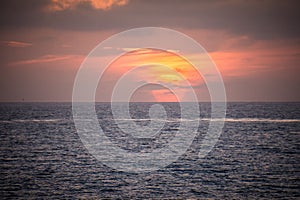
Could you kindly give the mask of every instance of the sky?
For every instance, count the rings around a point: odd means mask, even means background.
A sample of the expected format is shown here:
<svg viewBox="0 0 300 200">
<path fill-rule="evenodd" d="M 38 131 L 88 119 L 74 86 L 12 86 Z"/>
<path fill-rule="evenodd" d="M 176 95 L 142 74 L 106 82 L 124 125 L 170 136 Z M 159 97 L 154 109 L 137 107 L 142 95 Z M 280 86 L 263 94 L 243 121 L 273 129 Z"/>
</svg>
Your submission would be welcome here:
<svg viewBox="0 0 300 200">
<path fill-rule="evenodd" d="M 73 84 L 78 70 L 81 64 L 92 49 L 101 42 L 114 34 L 133 28 L 144 27 L 163 27 L 182 32 L 195 40 L 203 46 L 216 64 L 223 78 L 228 101 L 300 101 L 300 50 L 299 1 L 285 0 L 254 0 L 250 1 L 240 0 L 213 0 L 209 1 L 195 0 L 62 0 L 3 0 L 0 7 L 0 101 L 5 102 L 51 102 L 72 101 Z M 139 78 L 149 82 L 155 80 L 159 82 L 176 85 L 181 89 L 180 94 L 184 95 L 182 78 L 190 81 L 196 88 L 205 88 L 205 83 L 201 78 L 196 76 L 191 66 L 170 52 L 158 52 L 148 50 L 147 55 L 142 58 L 145 62 L 154 58 L 159 60 L 185 76 L 180 77 L 155 66 L 137 72 Z M 96 96 L 96 101 L 109 101 L 112 93 L 108 92 L 116 80 L 129 69 L 122 65 L 133 66 L 138 64 L 130 58 L 144 54 L 146 50 L 132 51 L 129 46 L 123 49 L 125 55 L 116 61 L 122 64 L 113 63 L 107 73 L 107 77 L 100 81 Z M 135 93 L 132 97 L 137 101 L 176 101 L 175 97 L 164 88 L 156 86 L 146 86 Z M 198 90 L 200 101 L 209 101 L 209 97 L 204 90 Z"/>
</svg>

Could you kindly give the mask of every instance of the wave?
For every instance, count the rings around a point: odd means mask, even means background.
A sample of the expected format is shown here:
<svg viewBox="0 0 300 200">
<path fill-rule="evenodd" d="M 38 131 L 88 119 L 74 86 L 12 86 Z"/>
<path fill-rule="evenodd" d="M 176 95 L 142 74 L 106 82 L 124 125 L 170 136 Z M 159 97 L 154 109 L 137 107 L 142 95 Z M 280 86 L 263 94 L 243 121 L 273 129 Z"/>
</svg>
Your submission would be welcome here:
<svg viewBox="0 0 300 200">
<path fill-rule="evenodd" d="M 17 119 L 15 120 L 0 120 L 0 122 L 5 123 L 21 123 L 36 122 L 40 123 L 47 122 L 56 122 L 64 120 L 62 119 Z"/>
<path fill-rule="evenodd" d="M 261 118 L 210 118 L 203 118 L 193 119 L 179 118 L 159 119 L 147 119 L 143 118 L 137 119 L 129 118 L 131 119 L 125 119 L 117 118 L 115 119 L 111 118 L 109 119 L 100 119 L 100 121 L 102 120 L 115 121 L 136 121 L 134 122 L 141 121 L 152 121 L 150 120 L 156 121 L 171 122 L 169 123 L 176 122 L 183 122 L 204 121 L 208 122 L 213 121 L 221 121 L 233 123 L 236 122 L 248 123 L 253 122 L 277 123 L 299 123 L 300 119 L 281 119 Z M 0 120 L 0 123 L 28 123 L 32 122 L 41 123 L 47 123 L 63 121 L 74 121 L 71 119 L 17 119 L 13 120 Z M 84 121 L 89 121 L 89 119 L 81 119 Z"/>
<path fill-rule="evenodd" d="M 300 119 L 279 119 L 263 118 L 225 118 L 224 121 L 227 122 L 264 122 L 279 123 L 283 123 L 296 122 L 300 122 Z M 201 120 L 212 121 L 220 121 L 223 119 L 213 119 L 205 118 Z"/>
<path fill-rule="evenodd" d="M 164 119 L 166 120 L 160 119 L 151 119 L 154 121 L 176 122 L 187 121 L 198 121 L 196 120 L 203 121 L 215 121 L 234 122 L 246 122 L 244 123 L 251 122 L 260 122 L 279 123 L 290 123 L 294 122 L 299 123 L 300 121 L 300 119 L 280 119 L 262 118 L 221 118 L 208 118 L 190 119 L 178 118 L 174 118 L 172 119 Z M 116 121 L 150 121 L 150 119 L 113 119 Z"/>
</svg>

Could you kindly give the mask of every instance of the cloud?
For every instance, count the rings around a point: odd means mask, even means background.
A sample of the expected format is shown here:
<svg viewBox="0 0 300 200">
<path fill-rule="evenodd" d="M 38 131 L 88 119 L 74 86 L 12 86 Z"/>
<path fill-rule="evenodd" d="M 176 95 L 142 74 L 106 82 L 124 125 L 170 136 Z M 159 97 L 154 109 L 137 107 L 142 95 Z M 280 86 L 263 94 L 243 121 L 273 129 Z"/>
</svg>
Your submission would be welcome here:
<svg viewBox="0 0 300 200">
<path fill-rule="evenodd" d="M 137 50 L 138 48 L 123 47 L 105 47 L 102 49 L 107 50 L 116 50 L 126 52 Z"/>
<path fill-rule="evenodd" d="M 297 22 L 300 17 L 300 12 L 298 12 L 299 2 L 294 0 L 278 1 L 274 0 L 256 1 L 230 0 L 219 1 L 215 0 L 211 1 L 196 1 L 166 0 L 162 1 L 154 0 L 131 0 L 130 2 L 123 0 L 117 1 L 109 0 L 105 1 L 95 0 L 50 0 L 46 1 L 36 0 L 18 1 L 20 0 L 7 0 L 2 2 L 0 10 L 1 15 L 0 22 L 1 29 L 10 28 L 14 28 L 45 27 L 66 30 L 122 30 L 136 27 L 147 26 L 153 26 L 166 27 L 178 29 L 188 29 L 225 30 L 230 33 L 238 35 L 246 35 L 258 39 L 286 38 L 291 37 L 299 37 L 300 33 L 300 27 Z M 43 12 L 50 7 L 58 12 Z"/>
<path fill-rule="evenodd" d="M 10 63 L 10 65 L 23 65 L 38 64 L 54 62 L 66 60 L 71 59 L 79 57 L 75 55 L 45 55 L 38 58 L 25 60 L 18 61 Z"/>
<path fill-rule="evenodd" d="M 61 11 L 70 9 L 74 9 L 78 7 L 79 5 L 84 4 L 88 4 L 94 8 L 95 9 L 108 10 L 112 8 L 112 6 L 122 6 L 127 4 L 129 0 L 51 0 L 51 3 L 47 6 L 47 10 L 50 11 Z"/>
<path fill-rule="evenodd" d="M 17 47 L 21 48 L 25 47 L 32 46 L 32 43 L 23 42 L 13 41 L 2 41 L 2 43 L 3 43 L 10 47 Z"/>
<path fill-rule="evenodd" d="M 114 5 L 121 6 L 125 5 L 130 1 L 128 0 L 90 0 L 91 3 L 94 8 L 99 9 L 107 10 L 111 8 Z"/>
</svg>

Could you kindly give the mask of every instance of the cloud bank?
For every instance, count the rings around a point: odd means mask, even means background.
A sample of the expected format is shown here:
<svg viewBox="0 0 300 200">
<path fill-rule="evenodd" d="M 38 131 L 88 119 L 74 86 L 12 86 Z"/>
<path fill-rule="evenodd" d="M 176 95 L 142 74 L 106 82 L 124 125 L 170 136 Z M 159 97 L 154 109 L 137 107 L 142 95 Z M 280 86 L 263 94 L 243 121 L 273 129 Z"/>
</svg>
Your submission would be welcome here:
<svg viewBox="0 0 300 200">
<path fill-rule="evenodd" d="M 288 0 L 284 1 L 276 0 L 254 1 L 233 0 L 215 1 L 199 1 L 189 0 L 185 1 L 175 0 L 166 0 L 162 1 L 156 0 L 147 1 L 131 0 L 129 3 L 128 0 L 31 0 L 24 1 L 13 0 L 1 2 L 1 11 L 0 26 L 6 28 L 39 27 L 46 27 L 58 29 L 81 30 L 98 30 L 119 29 L 123 30 L 135 27 L 148 26 L 160 26 L 172 28 L 206 29 L 219 30 L 225 30 L 233 34 L 242 35 L 247 35 L 258 39 L 275 38 L 298 37 L 300 34 L 300 26 L 297 24 L 300 17 L 298 10 L 300 2 L 295 0 Z M 53 12 L 45 12 L 45 8 L 52 10 Z"/>
</svg>

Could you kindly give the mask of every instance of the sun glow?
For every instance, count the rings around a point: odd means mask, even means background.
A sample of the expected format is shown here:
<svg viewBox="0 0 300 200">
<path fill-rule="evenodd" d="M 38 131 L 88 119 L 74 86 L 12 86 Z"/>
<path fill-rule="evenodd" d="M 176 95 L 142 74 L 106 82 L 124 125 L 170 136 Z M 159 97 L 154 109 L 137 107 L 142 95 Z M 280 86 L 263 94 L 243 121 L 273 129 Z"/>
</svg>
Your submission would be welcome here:
<svg viewBox="0 0 300 200">
<path fill-rule="evenodd" d="M 146 83 L 159 84 L 157 85 L 163 84 L 168 86 L 172 90 L 165 88 L 157 88 L 149 89 L 140 93 L 147 92 L 153 96 L 156 101 L 167 102 L 179 101 L 186 98 L 185 95 L 187 91 L 192 89 L 186 84 L 187 82 L 193 87 L 203 83 L 203 81 L 197 70 L 184 58 L 173 52 L 154 49 L 140 49 L 128 52 L 118 58 L 112 62 L 106 72 L 105 80 L 101 80 L 99 85 L 104 89 L 112 91 L 114 86 L 109 87 L 107 84 L 114 85 L 121 76 L 133 69 L 142 66 L 148 66 L 140 69 L 136 75 L 135 73 L 136 78 Z M 174 95 L 172 91 L 176 92 L 177 96 Z M 133 77 L 133 81 L 135 81 Z"/>
</svg>

